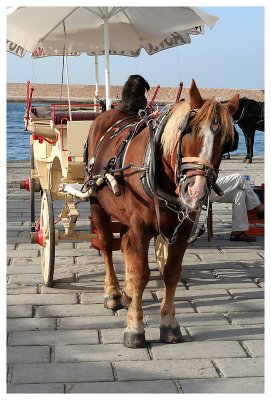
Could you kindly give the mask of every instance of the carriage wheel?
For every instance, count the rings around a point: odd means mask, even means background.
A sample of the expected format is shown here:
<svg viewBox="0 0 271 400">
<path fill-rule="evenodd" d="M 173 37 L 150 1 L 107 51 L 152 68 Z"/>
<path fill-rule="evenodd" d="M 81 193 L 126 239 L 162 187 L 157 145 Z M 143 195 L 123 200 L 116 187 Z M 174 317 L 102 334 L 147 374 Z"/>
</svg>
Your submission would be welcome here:
<svg viewBox="0 0 271 400">
<path fill-rule="evenodd" d="M 43 279 L 46 286 L 52 286 L 53 280 L 54 269 L 55 259 L 55 230 L 54 219 L 53 204 L 51 195 L 49 190 L 43 190 L 41 203 L 40 224 L 40 229 L 43 233 L 43 243 L 41 247 L 41 262 Z"/>
</svg>

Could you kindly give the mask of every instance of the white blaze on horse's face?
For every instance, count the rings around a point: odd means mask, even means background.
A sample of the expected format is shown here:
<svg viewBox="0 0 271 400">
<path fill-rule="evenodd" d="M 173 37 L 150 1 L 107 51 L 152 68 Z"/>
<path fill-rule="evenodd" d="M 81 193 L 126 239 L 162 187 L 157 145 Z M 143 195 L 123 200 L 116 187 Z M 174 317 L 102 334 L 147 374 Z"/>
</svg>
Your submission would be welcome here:
<svg viewBox="0 0 271 400">
<path fill-rule="evenodd" d="M 204 176 L 196 175 L 194 179 L 194 184 L 188 187 L 189 200 L 187 205 L 192 209 L 196 209 L 198 206 L 198 201 L 204 197 L 206 189 L 206 177 Z M 214 136 L 210 129 L 210 126 L 206 126 L 201 130 L 202 142 L 202 146 L 201 151 L 198 157 L 211 163 L 212 155 L 213 152 Z"/>
</svg>

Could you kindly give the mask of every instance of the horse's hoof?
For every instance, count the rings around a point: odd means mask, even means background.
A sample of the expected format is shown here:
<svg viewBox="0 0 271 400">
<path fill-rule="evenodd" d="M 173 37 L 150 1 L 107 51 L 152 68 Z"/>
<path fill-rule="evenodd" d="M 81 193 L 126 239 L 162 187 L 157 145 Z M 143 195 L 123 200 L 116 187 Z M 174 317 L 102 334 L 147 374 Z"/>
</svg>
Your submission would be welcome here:
<svg viewBox="0 0 271 400">
<path fill-rule="evenodd" d="M 145 339 L 145 333 L 140 333 L 124 332 L 124 340 L 123 342 L 124 346 L 131 348 L 143 348 L 147 346 Z"/>
<path fill-rule="evenodd" d="M 120 309 L 124 308 L 121 299 L 121 297 L 111 297 L 109 296 L 104 299 L 104 307 L 111 310 L 116 311 Z"/>
<path fill-rule="evenodd" d="M 248 158 L 246 159 L 246 163 L 249 163 L 247 164 L 252 163 L 252 159 Z"/>
<path fill-rule="evenodd" d="M 124 309 L 125 307 L 128 310 L 130 304 L 132 300 L 131 298 L 127 296 L 125 292 L 122 290 L 121 302 Z"/>
<path fill-rule="evenodd" d="M 167 343 L 176 343 L 183 342 L 183 338 L 179 326 L 177 326 L 173 328 L 171 327 L 161 327 L 160 330 L 160 342 Z"/>
</svg>

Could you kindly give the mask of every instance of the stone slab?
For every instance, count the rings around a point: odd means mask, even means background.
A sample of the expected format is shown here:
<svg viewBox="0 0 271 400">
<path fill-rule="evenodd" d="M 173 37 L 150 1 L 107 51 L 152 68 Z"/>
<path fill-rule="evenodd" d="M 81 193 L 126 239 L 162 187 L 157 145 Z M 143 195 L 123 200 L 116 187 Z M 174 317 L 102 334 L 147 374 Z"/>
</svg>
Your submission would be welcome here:
<svg viewBox="0 0 271 400">
<path fill-rule="evenodd" d="M 98 361 L 111 361 L 142 360 L 140 361 L 150 360 L 149 354 L 146 348 L 130 349 L 126 347 L 121 344 L 99 344 L 97 345 L 74 345 L 64 346 L 60 345 L 55 347 L 55 361 L 64 363 L 69 362 L 75 362 Z"/>
<path fill-rule="evenodd" d="M 140 381 L 118 382 L 103 382 L 83 383 L 79 383 L 72 386 L 68 393 L 120 393 L 130 394 L 133 393 L 137 394 L 142 393 L 142 394 L 147 393 L 151 394 L 154 393 L 178 393 L 177 387 L 175 383 L 171 380 L 156 380 L 154 381 Z"/>
<path fill-rule="evenodd" d="M 231 297 L 228 292 L 224 289 L 223 288 L 219 289 L 215 289 L 210 292 L 210 290 L 206 290 L 204 289 L 200 290 L 192 289 L 187 290 L 183 290 L 178 287 L 177 288 L 175 294 L 175 301 L 186 300 L 208 299 L 223 298 L 221 299 L 226 298 L 230 299 Z M 159 290 L 155 293 L 159 301 L 162 301 L 164 293 L 163 291 Z"/>
<path fill-rule="evenodd" d="M 245 340 L 243 344 L 247 347 L 249 351 L 252 355 L 254 357 L 264 357 L 265 353 L 264 344 L 264 340 Z"/>
<path fill-rule="evenodd" d="M 206 378 L 217 377 L 217 373 L 211 361 L 200 359 L 196 359 L 192 360 L 156 360 L 140 362 L 142 361 L 130 361 L 116 362 L 115 364 L 119 381 L 142 380 L 154 380 L 192 378 Z"/>
<path fill-rule="evenodd" d="M 17 305 L 15 306 L 8 306 L 7 309 L 7 318 L 25 318 L 32 317 L 33 312 L 33 308 L 32 305 Z"/>
<path fill-rule="evenodd" d="M 59 330 L 49 331 L 42 330 L 38 331 L 14 332 L 10 335 L 9 342 L 9 346 L 36 345 L 45 345 L 56 346 L 60 345 L 62 346 L 76 344 L 89 344 L 93 345 L 99 343 L 98 333 L 97 330 Z"/>
<path fill-rule="evenodd" d="M 187 328 L 193 340 L 198 341 L 204 341 L 209 340 L 213 341 L 222 340 L 234 340 L 234 341 L 238 340 L 255 339 L 263 339 L 264 333 L 264 329 L 263 325 L 234 326 L 230 325 L 226 327 L 219 326 L 215 327 L 211 326 L 210 327 L 206 326 L 198 327 L 189 327 Z"/>
<path fill-rule="evenodd" d="M 238 289 L 229 289 L 230 294 L 236 299 L 264 299 L 264 290 L 261 288 L 240 289 L 242 288 Z"/>
<path fill-rule="evenodd" d="M 16 284 L 11 284 L 7 285 L 6 291 L 8 295 L 13 294 L 21 294 L 19 295 L 26 294 L 37 294 L 37 285 L 24 285 L 18 284 L 14 283 Z"/>
<path fill-rule="evenodd" d="M 224 377 L 228 378 L 235 377 L 253 377 L 257 376 L 262 377 L 264 376 L 264 358 L 229 358 L 225 359 L 216 359 L 215 361 L 222 373 Z"/>
<path fill-rule="evenodd" d="M 264 393 L 264 378 L 260 377 L 250 377 L 248 378 L 226 378 L 196 379 L 188 379 L 180 380 L 179 383 L 182 389 L 183 393 L 212 393 L 216 394 L 221 393 L 249 393 Z"/>
<path fill-rule="evenodd" d="M 38 394 L 43 393 L 64 393 L 65 387 L 64 389 L 64 384 L 51 384 L 46 383 L 42 384 L 8 384 L 7 387 L 7 393 L 19 393 L 24 394 L 28 393 L 30 394 L 34 393 Z"/>
<path fill-rule="evenodd" d="M 22 364 L 43 363 L 48 363 L 50 360 L 50 350 L 49 346 L 37 346 L 32 345 L 28 346 L 17 346 L 13 347 L 8 345 L 7 352 L 7 364 L 19 364 L 24 363 Z"/>
<path fill-rule="evenodd" d="M 55 330 L 56 328 L 56 318 L 30 318 L 24 317 L 26 318 L 9 318 L 7 321 L 7 331 L 10 332 L 18 331 L 18 332 L 22 331 L 41 330 L 46 330 L 50 329 Z"/>
<path fill-rule="evenodd" d="M 7 304 L 10 305 L 17 305 L 30 304 L 38 306 L 40 305 L 51 304 L 74 304 L 78 303 L 78 300 L 76 294 L 45 294 L 47 295 L 41 294 L 25 294 L 22 296 L 18 294 L 14 295 L 8 295 L 7 298 Z"/>
<path fill-rule="evenodd" d="M 68 329 L 107 329 L 114 328 L 112 329 L 121 328 L 125 328 L 127 324 L 127 316 L 116 316 L 110 315 L 102 316 L 96 315 L 98 316 L 90 316 L 78 317 L 74 316 L 72 317 L 61 317 L 58 321 L 59 329 L 67 330 Z"/>
<path fill-rule="evenodd" d="M 93 315 L 113 315 L 113 311 L 104 308 L 103 304 L 88 305 L 76 304 L 71 304 L 67 305 L 58 305 L 38 306 L 36 310 L 36 317 L 67 317 L 71 316 L 84 317 L 89 317 Z"/>
<path fill-rule="evenodd" d="M 242 288 L 254 288 L 258 286 L 249 278 L 238 278 L 220 279 L 216 278 L 212 279 L 208 279 L 188 278 L 186 282 L 190 290 L 191 289 L 198 290 L 202 290 L 202 289 L 211 291 L 215 289 L 221 289 Z"/>
<path fill-rule="evenodd" d="M 233 299 L 229 300 L 212 300 L 210 301 L 205 299 L 203 300 L 195 300 L 193 304 L 197 311 L 201 313 L 208 312 L 214 312 L 221 313 L 243 311 L 243 312 L 248 311 L 248 312 L 253 311 L 264 311 L 264 299 L 255 299 L 237 300 Z"/>
<path fill-rule="evenodd" d="M 99 381 L 102 376 L 103 381 L 114 381 L 114 378 L 111 365 L 109 362 L 84 362 L 80 363 L 60 363 L 38 364 L 30 364 L 32 365 L 22 364 L 14 365 L 13 370 L 11 383 L 21 384 L 32 383 L 53 383 L 80 382 Z"/>
<path fill-rule="evenodd" d="M 262 260 L 262 257 L 256 251 L 254 252 L 249 252 L 249 254 L 246 252 L 238 252 L 238 261 L 245 261 L 250 262 L 253 260 L 257 261 Z M 236 253 L 234 252 L 229 252 L 226 254 L 221 253 L 216 255 L 216 261 L 221 262 L 225 261 L 228 262 L 231 260 L 234 262 L 236 259 Z M 198 254 L 203 261 L 207 263 L 209 262 L 213 262 L 214 258 L 212 254 L 204 253 L 206 254 L 200 253 L 202 254 L 198 253 Z"/>
<path fill-rule="evenodd" d="M 227 317 L 231 322 L 234 325 L 250 325 L 263 324 L 264 322 L 264 311 L 261 311 L 257 312 L 233 312 L 227 313 Z"/>
<path fill-rule="evenodd" d="M 217 341 L 215 344 L 207 341 L 203 343 L 201 342 L 194 342 L 178 343 L 174 345 L 170 344 L 156 343 L 151 345 L 151 351 L 154 359 L 160 360 L 167 359 L 203 359 L 221 358 L 232 357 L 247 357 L 247 355 L 239 343 L 236 341 L 228 342 L 230 341 Z"/>
</svg>

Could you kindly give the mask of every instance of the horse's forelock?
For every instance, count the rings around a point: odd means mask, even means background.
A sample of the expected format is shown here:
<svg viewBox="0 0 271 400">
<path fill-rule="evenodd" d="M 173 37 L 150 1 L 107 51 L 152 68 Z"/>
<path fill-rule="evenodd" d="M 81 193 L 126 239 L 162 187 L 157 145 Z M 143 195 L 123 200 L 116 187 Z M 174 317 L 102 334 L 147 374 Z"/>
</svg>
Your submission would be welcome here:
<svg viewBox="0 0 271 400">
<path fill-rule="evenodd" d="M 229 114 L 228 110 L 226 106 L 222 104 L 219 104 L 219 109 L 221 121 L 221 130 L 222 128 L 221 135 L 221 140 L 224 144 L 229 138 L 233 144 L 234 138 L 234 130 L 232 120 Z"/>
<path fill-rule="evenodd" d="M 170 112 L 168 120 L 161 138 L 161 144 L 163 148 L 163 153 L 165 156 L 170 155 L 175 144 L 179 134 L 180 128 L 187 114 L 191 109 L 190 105 L 188 101 L 183 101 L 173 106 Z"/>
</svg>

